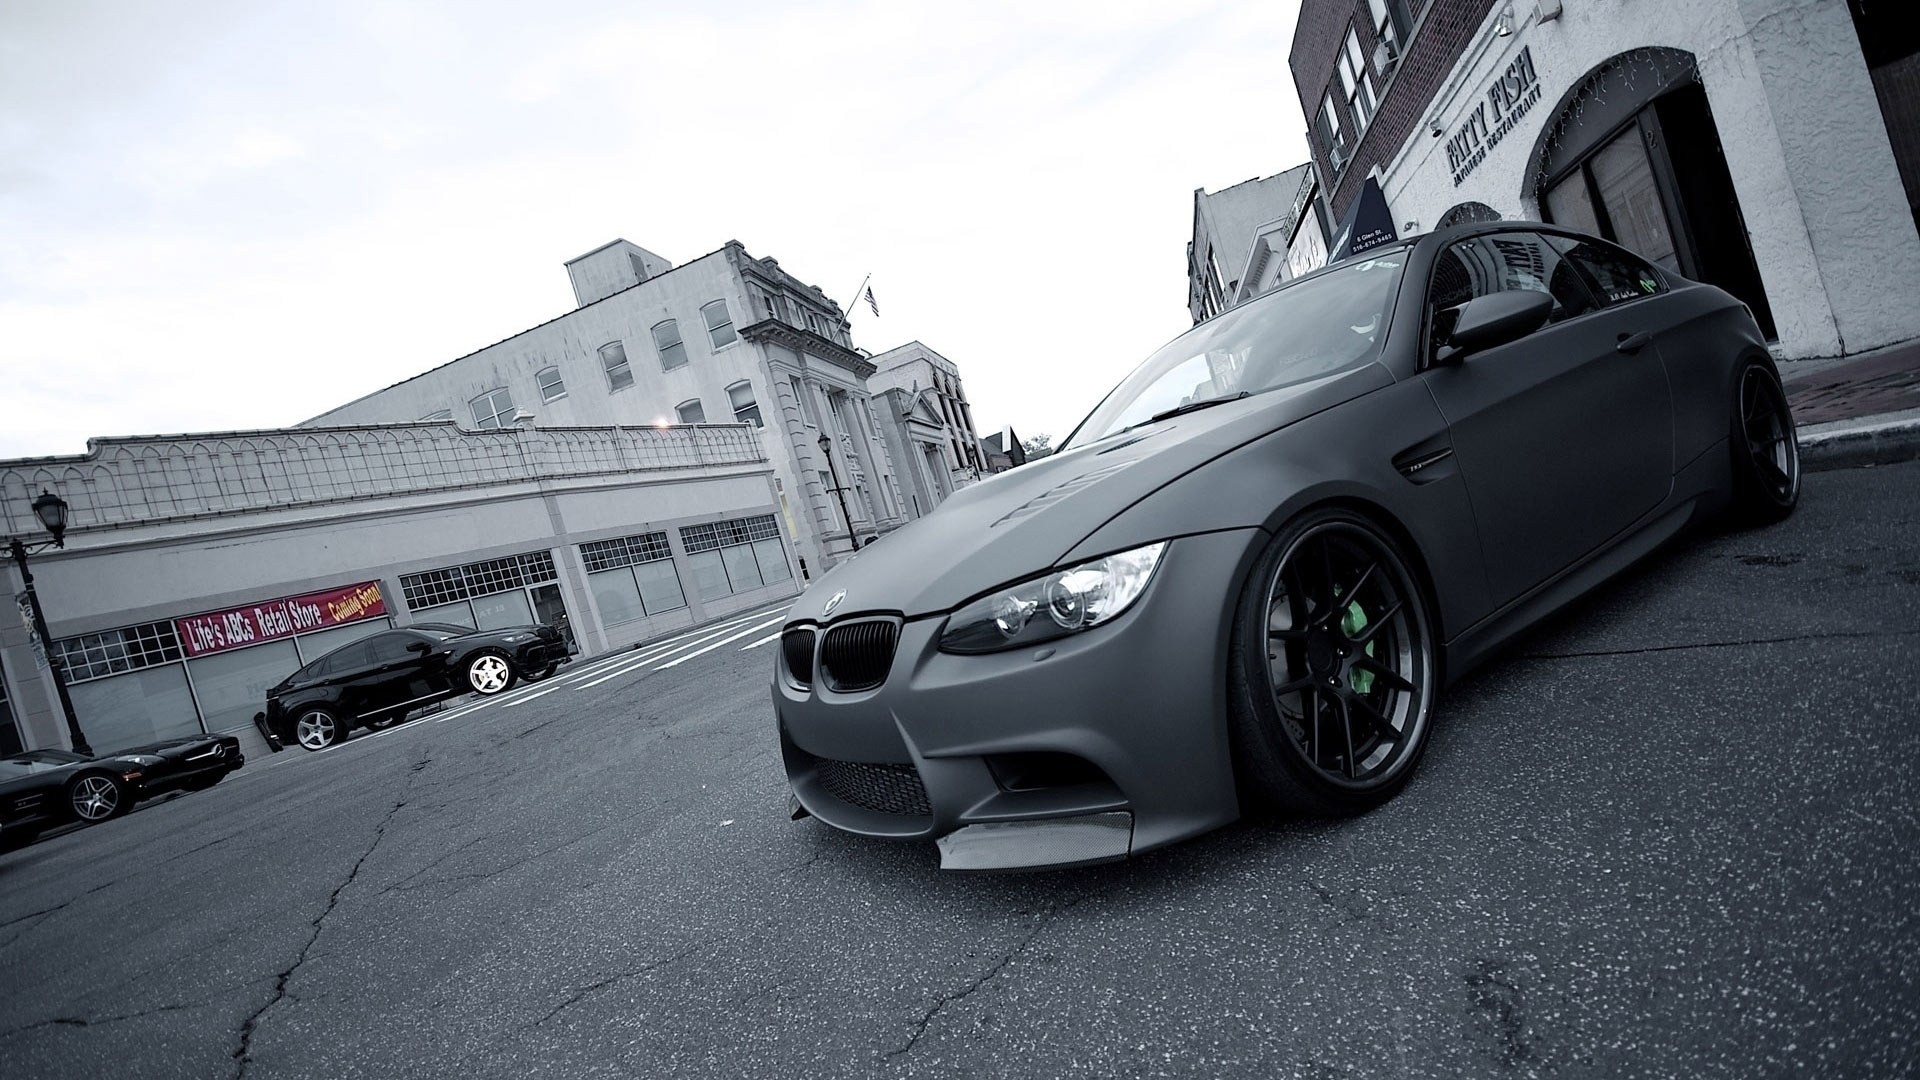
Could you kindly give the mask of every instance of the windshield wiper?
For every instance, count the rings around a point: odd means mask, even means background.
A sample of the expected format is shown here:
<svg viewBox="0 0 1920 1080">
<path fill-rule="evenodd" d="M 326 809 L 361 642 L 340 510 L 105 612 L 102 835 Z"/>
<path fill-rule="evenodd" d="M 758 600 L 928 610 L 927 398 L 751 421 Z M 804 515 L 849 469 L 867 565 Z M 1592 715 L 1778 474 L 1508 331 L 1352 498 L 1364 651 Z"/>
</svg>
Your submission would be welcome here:
<svg viewBox="0 0 1920 1080">
<path fill-rule="evenodd" d="M 1152 415 L 1146 423 L 1152 423 L 1227 402 L 1243 399 L 1251 395 L 1251 391 L 1242 391 L 1235 394 L 1188 402 Z"/>
</svg>

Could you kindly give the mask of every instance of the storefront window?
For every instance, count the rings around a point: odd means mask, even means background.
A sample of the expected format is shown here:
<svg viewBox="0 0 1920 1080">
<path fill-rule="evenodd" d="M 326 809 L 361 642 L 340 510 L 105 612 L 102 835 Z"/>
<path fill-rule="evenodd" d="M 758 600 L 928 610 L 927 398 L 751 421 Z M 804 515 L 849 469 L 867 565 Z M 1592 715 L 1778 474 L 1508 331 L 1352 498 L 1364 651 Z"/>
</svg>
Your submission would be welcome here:
<svg viewBox="0 0 1920 1080">
<path fill-rule="evenodd" d="M 516 590 L 476 598 L 471 601 L 478 629 L 497 629 L 531 624 L 533 619 L 530 601 L 524 590 Z"/>
<path fill-rule="evenodd" d="M 298 636 L 297 640 L 303 662 L 310 662 L 343 645 L 389 628 L 391 624 L 391 619 L 381 618 Z"/>
<path fill-rule="evenodd" d="M 169 738 L 200 734 L 202 730 L 188 686 L 184 665 L 172 663 L 106 678 L 75 684 L 68 689 L 88 742 L 97 753 L 109 753 Z"/>
<path fill-rule="evenodd" d="M 1667 216 L 1638 125 L 1612 140 L 1592 158 L 1590 165 L 1595 187 L 1613 225 L 1616 241 L 1646 258 L 1678 272 L 1679 266 Z"/>
<path fill-rule="evenodd" d="M 267 689 L 299 668 L 301 660 L 293 642 L 288 640 L 199 657 L 186 662 L 195 697 L 199 704 L 203 724 L 208 731 L 218 732 L 249 726 L 254 714 L 264 710 Z"/>
</svg>

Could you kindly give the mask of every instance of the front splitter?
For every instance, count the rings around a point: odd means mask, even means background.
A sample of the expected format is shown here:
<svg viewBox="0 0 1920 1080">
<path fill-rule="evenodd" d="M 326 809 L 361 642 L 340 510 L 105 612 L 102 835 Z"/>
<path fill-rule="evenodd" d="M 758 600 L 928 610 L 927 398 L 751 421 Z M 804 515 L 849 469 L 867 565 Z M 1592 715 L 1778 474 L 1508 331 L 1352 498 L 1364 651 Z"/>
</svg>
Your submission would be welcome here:
<svg viewBox="0 0 1920 1080">
<path fill-rule="evenodd" d="M 1132 843 L 1133 815 L 1122 810 L 1069 817 L 975 824 L 962 827 L 938 839 L 942 870 L 981 871 L 1057 868 L 1115 861 L 1127 857 Z"/>
</svg>

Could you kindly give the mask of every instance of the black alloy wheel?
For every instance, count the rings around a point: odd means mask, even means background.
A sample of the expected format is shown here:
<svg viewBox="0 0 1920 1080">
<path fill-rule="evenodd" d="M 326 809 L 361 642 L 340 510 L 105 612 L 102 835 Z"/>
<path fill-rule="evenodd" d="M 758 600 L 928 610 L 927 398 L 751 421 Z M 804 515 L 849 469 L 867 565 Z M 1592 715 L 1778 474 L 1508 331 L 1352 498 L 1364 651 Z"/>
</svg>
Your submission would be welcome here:
<svg viewBox="0 0 1920 1080">
<path fill-rule="evenodd" d="M 1235 758 L 1243 786 L 1254 802 L 1321 815 L 1355 814 L 1385 802 L 1408 780 L 1425 745 L 1437 680 L 1433 635 L 1424 594 L 1394 539 L 1365 517 L 1343 509 L 1323 507 L 1289 523 L 1273 541 L 1243 595 L 1235 630 L 1234 721 Z"/>
<path fill-rule="evenodd" d="M 1797 504 L 1801 481 L 1796 429 L 1784 390 L 1772 365 L 1751 359 L 1741 369 L 1733 404 L 1730 449 L 1736 514 L 1757 524 L 1778 521 L 1790 515 Z"/>
<path fill-rule="evenodd" d="M 89 824 L 108 820 L 130 809 L 132 801 L 127 785 L 117 777 L 104 773 L 87 773 L 76 778 L 68 788 L 69 804 L 76 818 Z"/>
</svg>

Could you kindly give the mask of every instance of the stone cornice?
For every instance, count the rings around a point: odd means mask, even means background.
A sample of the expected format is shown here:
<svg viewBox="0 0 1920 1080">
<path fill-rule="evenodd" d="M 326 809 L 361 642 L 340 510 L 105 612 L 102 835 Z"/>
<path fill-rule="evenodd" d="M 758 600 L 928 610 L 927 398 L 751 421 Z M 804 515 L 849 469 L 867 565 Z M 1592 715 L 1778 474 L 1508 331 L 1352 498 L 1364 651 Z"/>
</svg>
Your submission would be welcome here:
<svg viewBox="0 0 1920 1080">
<path fill-rule="evenodd" d="M 876 366 L 858 352 L 813 332 L 796 327 L 779 320 L 769 318 L 739 329 L 740 336 L 749 342 L 776 344 L 814 356 L 847 370 L 864 381 L 876 373 Z"/>
</svg>

